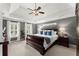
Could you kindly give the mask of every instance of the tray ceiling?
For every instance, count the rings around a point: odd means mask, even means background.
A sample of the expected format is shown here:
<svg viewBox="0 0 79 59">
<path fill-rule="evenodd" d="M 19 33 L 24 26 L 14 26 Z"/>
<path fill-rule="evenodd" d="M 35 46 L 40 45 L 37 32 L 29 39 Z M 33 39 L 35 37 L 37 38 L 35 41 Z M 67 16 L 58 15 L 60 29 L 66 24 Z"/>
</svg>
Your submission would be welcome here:
<svg viewBox="0 0 79 59">
<path fill-rule="evenodd" d="M 9 17 L 12 18 L 17 19 L 15 20 L 19 19 L 19 21 L 22 20 L 20 21 L 25 20 L 27 22 L 36 23 L 40 23 L 49 21 L 58 20 L 58 19 L 68 17 L 75 16 L 75 12 L 74 14 L 75 10 L 75 4 L 73 3 L 37 3 L 37 6 L 41 6 L 43 8 L 41 10 L 45 12 L 45 14 L 41 14 L 37 16 L 27 14 L 31 12 L 31 11 L 26 8 L 30 8 L 34 9 L 34 3 L 0 3 L 0 13 L 1 11 L 4 15 L 2 16 L 9 18 Z"/>
</svg>

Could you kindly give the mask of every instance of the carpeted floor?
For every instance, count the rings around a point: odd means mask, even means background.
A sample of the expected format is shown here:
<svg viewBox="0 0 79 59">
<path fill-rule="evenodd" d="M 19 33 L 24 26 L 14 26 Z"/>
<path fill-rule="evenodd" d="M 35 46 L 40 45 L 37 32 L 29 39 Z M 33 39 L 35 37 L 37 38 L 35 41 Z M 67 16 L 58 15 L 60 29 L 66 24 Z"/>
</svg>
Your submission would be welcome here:
<svg viewBox="0 0 79 59">
<path fill-rule="evenodd" d="M 16 42 L 11 42 L 9 45 L 9 56 L 41 56 L 41 54 L 36 50 L 30 46 L 25 43 L 25 41 L 20 41 Z M 72 47 L 68 48 L 63 46 L 57 45 L 54 46 L 50 49 L 49 49 L 45 55 L 46 56 L 75 56 L 76 54 L 76 48 Z M 1 45 L 0 47 L 0 56 L 1 54 Z"/>
</svg>

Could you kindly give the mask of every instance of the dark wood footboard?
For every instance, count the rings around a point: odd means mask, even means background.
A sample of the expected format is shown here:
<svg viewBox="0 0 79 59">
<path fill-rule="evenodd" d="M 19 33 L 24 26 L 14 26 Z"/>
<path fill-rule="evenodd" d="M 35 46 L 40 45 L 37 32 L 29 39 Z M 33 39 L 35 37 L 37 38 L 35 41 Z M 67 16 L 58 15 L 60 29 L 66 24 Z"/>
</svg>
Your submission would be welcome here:
<svg viewBox="0 0 79 59">
<path fill-rule="evenodd" d="M 44 38 L 42 37 L 30 35 L 27 35 L 26 42 L 28 44 L 34 48 L 38 51 L 40 52 L 40 54 L 44 55 L 45 49 L 43 45 L 44 41 Z"/>
<path fill-rule="evenodd" d="M 36 44 L 36 43 L 29 40 L 28 39 L 28 43 L 26 44 L 28 44 L 32 47 L 36 49 L 36 50 L 40 52 L 40 54 L 44 55 L 45 51 L 44 47 L 40 45 Z"/>
<path fill-rule="evenodd" d="M 46 50 L 43 45 L 44 43 L 44 37 L 42 37 L 31 35 L 27 35 L 26 42 L 27 44 L 34 48 L 38 51 L 41 52 L 39 53 L 43 55 L 47 52 L 45 51 L 49 51 L 47 50 L 50 49 L 54 44 L 55 46 L 55 42 L 50 45 Z"/>
</svg>

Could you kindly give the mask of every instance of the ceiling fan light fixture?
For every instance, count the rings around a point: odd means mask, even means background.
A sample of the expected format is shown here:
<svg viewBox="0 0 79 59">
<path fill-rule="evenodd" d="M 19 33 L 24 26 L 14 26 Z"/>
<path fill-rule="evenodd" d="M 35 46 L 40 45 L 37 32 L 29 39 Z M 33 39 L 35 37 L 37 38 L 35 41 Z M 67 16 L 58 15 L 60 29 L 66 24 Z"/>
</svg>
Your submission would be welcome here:
<svg viewBox="0 0 79 59">
<path fill-rule="evenodd" d="M 36 4 L 35 2 L 35 8 L 33 9 L 27 8 L 32 11 L 32 12 L 28 14 L 32 14 L 36 16 L 40 14 L 46 14 L 44 12 L 40 11 L 41 7 L 39 6 L 38 5 L 38 9 Z"/>
</svg>

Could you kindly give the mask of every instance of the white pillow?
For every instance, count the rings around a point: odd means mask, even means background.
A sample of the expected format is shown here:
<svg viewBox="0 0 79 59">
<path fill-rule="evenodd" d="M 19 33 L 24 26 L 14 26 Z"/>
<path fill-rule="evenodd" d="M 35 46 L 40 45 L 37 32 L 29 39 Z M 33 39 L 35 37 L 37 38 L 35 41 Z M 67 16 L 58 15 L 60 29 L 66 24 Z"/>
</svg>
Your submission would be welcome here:
<svg viewBox="0 0 79 59">
<path fill-rule="evenodd" d="M 56 32 L 52 30 L 52 35 L 56 35 Z"/>
</svg>

